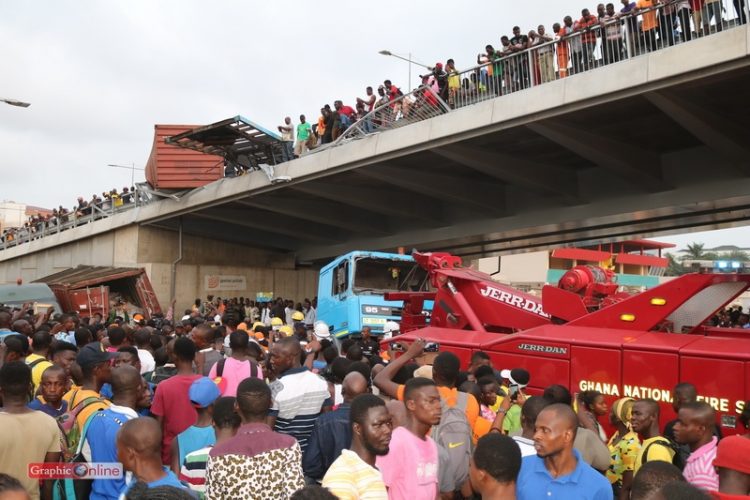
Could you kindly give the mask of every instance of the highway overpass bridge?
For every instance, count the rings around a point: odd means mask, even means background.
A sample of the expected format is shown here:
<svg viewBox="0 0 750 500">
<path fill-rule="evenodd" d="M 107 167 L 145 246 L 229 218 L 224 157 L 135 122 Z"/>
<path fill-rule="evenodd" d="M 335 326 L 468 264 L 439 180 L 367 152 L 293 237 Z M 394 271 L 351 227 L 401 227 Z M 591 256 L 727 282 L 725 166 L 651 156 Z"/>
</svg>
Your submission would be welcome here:
<svg viewBox="0 0 750 500">
<path fill-rule="evenodd" d="M 743 225 L 750 219 L 750 126 L 747 119 L 750 108 L 750 29 L 740 26 L 693 41 L 468 106 L 400 128 L 376 133 L 276 166 L 276 174 L 291 177 L 288 183 L 273 183 L 261 172 L 218 181 L 174 199 L 166 199 L 0 252 L 0 281 L 38 277 L 74 264 L 143 265 L 150 269 L 157 293 L 167 297 L 176 266 L 195 266 L 176 290 L 192 301 L 206 272 L 233 274 L 243 267 L 294 271 L 353 249 L 392 249 L 400 247 L 450 251 L 471 258 L 530 248 Z M 314 293 L 314 269 L 303 277 L 269 278 L 256 286 L 304 290 L 304 296 Z M 178 229 L 184 237 L 180 261 Z"/>
</svg>

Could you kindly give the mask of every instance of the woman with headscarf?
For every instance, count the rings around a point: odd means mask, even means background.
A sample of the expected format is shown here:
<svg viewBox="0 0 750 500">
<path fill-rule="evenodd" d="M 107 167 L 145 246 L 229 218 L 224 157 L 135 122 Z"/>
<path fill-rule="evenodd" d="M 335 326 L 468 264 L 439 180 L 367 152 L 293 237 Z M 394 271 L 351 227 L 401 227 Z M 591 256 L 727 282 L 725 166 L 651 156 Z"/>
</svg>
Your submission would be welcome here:
<svg viewBox="0 0 750 500">
<path fill-rule="evenodd" d="M 630 396 L 616 400 L 613 404 L 610 413 L 610 422 L 616 430 L 610 439 L 608 444 L 611 460 L 610 467 L 606 472 L 606 476 L 612 485 L 615 500 L 626 500 L 630 498 L 630 491 L 634 473 L 635 462 L 640 448 L 640 442 L 637 434 L 630 427 L 631 412 L 634 401 Z"/>
</svg>

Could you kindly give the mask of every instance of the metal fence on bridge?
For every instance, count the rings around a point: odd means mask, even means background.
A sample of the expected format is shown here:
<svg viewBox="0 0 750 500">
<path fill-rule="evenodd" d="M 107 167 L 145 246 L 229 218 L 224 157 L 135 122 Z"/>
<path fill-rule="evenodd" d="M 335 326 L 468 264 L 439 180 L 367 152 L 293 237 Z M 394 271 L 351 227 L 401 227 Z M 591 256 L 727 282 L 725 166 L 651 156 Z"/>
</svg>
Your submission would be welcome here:
<svg viewBox="0 0 750 500">
<path fill-rule="evenodd" d="M 600 18 L 596 12 L 592 12 L 589 18 L 570 19 L 570 23 L 560 22 L 562 36 L 534 31 L 511 38 L 502 37 L 503 47 L 479 56 L 481 63 L 467 70 L 449 70 L 439 81 L 433 76 L 432 81 L 395 100 L 379 105 L 355 123 L 334 142 L 317 149 L 326 149 L 370 134 L 403 126 L 447 113 L 457 109 L 586 72 L 718 33 L 748 23 L 748 0 L 672 0 L 661 4 L 654 0 L 652 7 L 633 10 L 627 13 L 612 12 Z"/>
</svg>

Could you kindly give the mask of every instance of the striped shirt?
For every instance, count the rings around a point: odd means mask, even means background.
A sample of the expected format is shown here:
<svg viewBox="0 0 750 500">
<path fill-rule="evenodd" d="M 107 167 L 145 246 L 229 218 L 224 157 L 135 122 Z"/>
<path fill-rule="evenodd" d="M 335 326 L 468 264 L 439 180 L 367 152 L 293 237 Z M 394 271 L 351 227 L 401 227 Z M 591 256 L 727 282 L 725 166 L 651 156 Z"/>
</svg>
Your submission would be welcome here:
<svg viewBox="0 0 750 500">
<path fill-rule="evenodd" d="M 388 496 L 381 472 L 365 462 L 355 453 L 350 450 L 345 449 L 329 468 L 322 481 L 322 486 L 327 489 L 341 500 L 386 500 Z"/>
<path fill-rule="evenodd" d="M 180 480 L 187 483 L 193 491 L 199 493 L 201 499 L 205 497 L 206 466 L 212 446 L 208 446 L 187 454 L 181 468 L 179 475 Z"/>
<path fill-rule="evenodd" d="M 289 435 L 297 439 L 303 454 L 306 449 L 308 440 L 323 406 L 332 406 L 327 382 L 319 376 L 314 374 L 304 367 L 288 369 L 282 376 L 271 384 L 274 402 L 270 415 L 276 417 L 274 431 Z"/>
<path fill-rule="evenodd" d="M 705 490 L 712 491 L 718 490 L 719 484 L 719 479 L 716 471 L 713 466 L 713 462 L 716 457 L 718 440 L 713 436 L 711 441 L 692 452 L 687 459 L 683 474 L 688 482 L 697 487 Z"/>
</svg>

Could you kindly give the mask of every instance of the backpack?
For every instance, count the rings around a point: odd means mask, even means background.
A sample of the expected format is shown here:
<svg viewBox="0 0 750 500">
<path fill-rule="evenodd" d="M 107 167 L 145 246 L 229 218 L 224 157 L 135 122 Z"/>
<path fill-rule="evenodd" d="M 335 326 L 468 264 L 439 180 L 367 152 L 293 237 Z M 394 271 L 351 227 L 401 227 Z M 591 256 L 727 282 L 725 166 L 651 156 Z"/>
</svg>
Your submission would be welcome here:
<svg viewBox="0 0 750 500">
<path fill-rule="evenodd" d="M 69 408 L 64 414 L 57 418 L 60 427 L 64 434 L 67 445 L 62 451 L 65 462 L 73 458 L 79 453 L 82 445 L 81 437 L 85 435 L 86 426 L 92 417 L 90 416 L 84 424 L 84 428 L 82 430 L 78 423 L 78 415 L 89 406 L 93 404 L 101 404 L 105 407 L 108 406 L 106 400 L 100 397 L 89 396 L 80 401 L 74 406 Z M 77 389 L 70 398 L 70 403 L 74 402 L 79 389 Z"/>
<path fill-rule="evenodd" d="M 221 358 L 217 363 L 216 378 L 221 378 L 223 375 L 224 368 L 227 358 Z M 251 360 L 246 360 L 250 365 L 250 378 L 257 378 L 258 374 L 258 368 L 257 364 Z"/>
<path fill-rule="evenodd" d="M 86 500 L 90 497 L 93 481 L 90 479 L 80 479 L 67 478 L 55 480 L 53 484 L 53 500 Z M 79 463 L 87 463 L 82 451 L 86 439 L 79 439 L 75 452 L 69 459 L 65 459 L 64 462 L 76 464 Z M 89 425 L 95 418 L 103 416 L 103 412 L 97 411 L 90 416 L 86 421 L 79 437 L 85 436 L 88 429 Z M 120 426 L 124 425 L 124 422 L 113 416 L 113 420 Z M 86 400 L 78 404 L 82 405 Z M 89 399 L 98 399 L 96 398 L 86 398 Z"/>
<path fill-rule="evenodd" d="M 468 478 L 469 461 L 473 452 L 472 431 L 465 413 L 470 395 L 463 392 L 456 392 L 456 403 L 450 407 L 442 397 L 441 399 L 442 416 L 439 424 L 432 427 L 431 436 L 438 446 L 439 462 L 439 488 L 441 492 L 458 491 Z"/>
<path fill-rule="evenodd" d="M 671 441 L 665 438 L 654 441 L 645 447 L 643 453 L 641 462 L 641 466 L 647 462 L 648 453 L 651 447 L 652 446 L 657 444 L 667 448 L 673 452 L 672 464 L 682 471 L 686 464 L 689 451 L 686 447 L 682 447 Z"/>
</svg>

